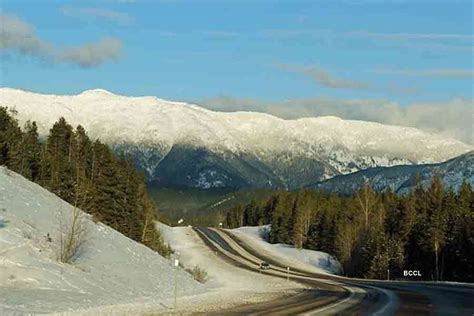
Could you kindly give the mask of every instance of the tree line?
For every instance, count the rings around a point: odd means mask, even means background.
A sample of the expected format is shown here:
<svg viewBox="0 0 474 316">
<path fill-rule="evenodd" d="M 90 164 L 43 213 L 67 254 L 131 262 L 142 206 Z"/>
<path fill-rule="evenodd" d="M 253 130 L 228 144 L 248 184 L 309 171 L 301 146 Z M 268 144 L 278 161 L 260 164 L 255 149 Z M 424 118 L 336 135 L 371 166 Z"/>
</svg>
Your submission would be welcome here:
<svg viewBox="0 0 474 316">
<path fill-rule="evenodd" d="M 235 207 L 226 213 L 226 225 L 230 228 L 268 224 L 272 224 L 268 242 L 290 244 L 298 248 L 312 249 L 326 252 L 336 256 L 343 266 L 345 275 L 355 277 L 383 279 L 387 277 L 387 269 L 392 277 L 399 278 L 403 277 L 403 270 L 420 270 L 423 280 L 451 280 L 467 282 L 474 282 L 474 192 L 468 183 L 464 182 L 457 192 L 444 187 L 439 177 L 434 176 L 431 185 L 425 189 L 418 185 L 411 194 L 400 196 L 388 190 L 381 193 L 374 192 L 367 184 L 350 196 L 340 196 L 319 191 L 277 192 L 270 199 L 254 200 L 248 204 Z"/>
<path fill-rule="evenodd" d="M 93 221 L 99 221 L 113 228 L 128 237 L 147 246 L 163 255 L 168 256 L 172 250 L 163 241 L 159 231 L 155 230 L 154 222 L 157 218 L 157 211 L 148 195 L 144 176 L 136 171 L 132 161 L 123 156 L 116 157 L 108 146 L 97 140 L 91 140 L 82 126 L 73 127 L 62 117 L 54 124 L 45 139 L 39 139 L 37 123 L 28 121 L 21 129 L 15 115 L 15 111 L 0 106 L 0 165 L 3 165 L 36 183 L 73 205 L 92 215 Z"/>
</svg>

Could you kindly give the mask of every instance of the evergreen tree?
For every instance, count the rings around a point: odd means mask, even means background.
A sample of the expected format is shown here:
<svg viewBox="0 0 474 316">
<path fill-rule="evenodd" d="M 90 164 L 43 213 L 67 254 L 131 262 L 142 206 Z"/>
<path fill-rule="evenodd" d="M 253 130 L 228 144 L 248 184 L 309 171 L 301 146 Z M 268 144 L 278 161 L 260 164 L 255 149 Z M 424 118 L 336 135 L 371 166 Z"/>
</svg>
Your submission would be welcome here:
<svg viewBox="0 0 474 316">
<path fill-rule="evenodd" d="M 277 192 L 264 203 L 261 210 L 271 227 L 269 242 L 275 243 L 285 243 L 326 252 L 335 255 L 342 264 L 347 275 L 351 276 L 371 278 L 385 278 L 388 268 L 392 277 L 401 277 L 405 268 L 420 270 L 424 279 L 440 280 L 444 279 L 468 281 L 474 280 L 474 192 L 467 182 L 463 183 L 457 194 L 450 189 L 446 190 L 439 177 L 434 177 L 430 186 L 425 190 L 419 181 L 414 191 L 407 195 L 397 195 L 389 190 L 378 194 L 366 185 L 357 192 L 349 196 L 326 195 L 320 192 L 303 191 L 297 192 Z M 257 208 L 254 202 L 242 207 L 246 225 L 256 225 L 255 218 Z M 234 227 L 238 226 L 239 220 L 233 220 Z M 226 217 L 232 217 L 230 211 Z"/>
<path fill-rule="evenodd" d="M 29 121 L 25 124 L 21 147 L 23 154 L 22 168 L 24 168 L 24 172 L 22 172 L 27 178 L 33 181 L 37 180 L 39 176 L 40 164 L 40 159 L 41 145 L 39 141 L 38 130 L 36 122 L 31 122 Z"/>
<path fill-rule="evenodd" d="M 49 190 L 71 203 L 74 199 L 74 189 L 75 181 L 71 161 L 73 137 L 73 131 L 72 126 L 68 124 L 64 118 L 60 118 L 52 127 L 48 136 L 44 153 L 43 156 L 46 161 L 43 167 L 42 181 Z"/>
<path fill-rule="evenodd" d="M 299 201 L 298 197 L 294 200 L 293 207 L 291 212 L 292 230 L 292 243 L 296 248 L 301 249 L 303 246 L 303 237 L 304 232 L 303 221 L 304 221 L 302 209 L 300 208 Z"/>
<path fill-rule="evenodd" d="M 464 181 L 460 188 L 459 192 L 456 196 L 452 191 L 447 194 L 444 204 L 449 212 L 446 236 L 446 242 L 444 259 L 445 275 L 446 279 L 455 279 L 474 280 L 474 208 L 471 208 L 471 201 L 472 189 L 468 183 Z"/>
<path fill-rule="evenodd" d="M 0 165 L 5 165 L 10 168 L 16 171 L 21 167 L 17 164 L 20 159 L 18 159 L 21 153 L 20 146 L 22 138 L 22 133 L 17 121 L 17 120 L 12 117 L 15 113 L 14 111 L 10 111 L 5 107 L 0 107 Z"/>
<path fill-rule="evenodd" d="M 24 127 L 24 131 L 22 133 L 14 120 L 13 126 L 16 131 L 15 133 L 14 142 L 10 141 L 12 143 L 8 165 L 9 168 L 21 174 L 30 180 L 35 181 L 38 177 L 39 173 L 40 155 L 40 144 L 38 138 L 38 133 L 36 123 L 34 122 L 27 121 Z"/>
<path fill-rule="evenodd" d="M 5 108 L 0 107 L 0 164 L 5 165 L 46 188 L 68 202 L 93 215 L 94 221 L 101 221 L 131 238 L 142 243 L 166 256 L 170 254 L 171 250 L 169 246 L 165 245 L 154 225 L 158 212 L 148 195 L 144 177 L 135 170 L 132 162 L 124 157 L 115 157 L 109 147 L 103 144 L 98 140 L 92 143 L 83 127 L 79 126 L 74 131 L 64 118 L 60 118 L 52 127 L 45 142 L 41 144 L 38 138 L 38 130 L 35 122 L 26 122 L 23 132 L 19 127 L 17 121 L 13 118 L 14 112 L 10 112 Z"/>
<path fill-rule="evenodd" d="M 447 224 L 447 214 L 443 204 L 444 196 L 444 192 L 443 185 L 439 176 L 434 176 L 431 185 L 427 192 L 427 217 L 428 221 L 424 223 L 425 227 L 423 231 L 424 232 L 423 237 L 420 241 L 421 246 L 433 254 L 434 260 L 433 264 L 429 265 L 433 267 L 430 272 L 434 280 L 440 280 L 442 270 L 440 266 L 440 255 L 445 244 Z"/>
</svg>

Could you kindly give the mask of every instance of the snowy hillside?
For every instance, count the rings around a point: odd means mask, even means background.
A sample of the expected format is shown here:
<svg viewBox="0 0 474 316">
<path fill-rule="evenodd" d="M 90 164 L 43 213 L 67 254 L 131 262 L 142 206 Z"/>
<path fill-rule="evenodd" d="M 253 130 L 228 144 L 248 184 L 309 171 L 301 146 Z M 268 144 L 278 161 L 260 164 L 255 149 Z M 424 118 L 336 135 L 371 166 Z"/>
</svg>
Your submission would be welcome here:
<svg viewBox="0 0 474 316">
<path fill-rule="evenodd" d="M 436 174 L 440 176 L 445 186 L 454 190 L 458 190 L 463 181 L 467 181 L 470 185 L 474 187 L 474 151 L 473 151 L 442 163 L 413 166 L 397 166 L 382 168 L 372 168 L 347 175 L 339 176 L 333 178 L 311 186 L 312 187 L 345 194 L 348 194 L 358 189 L 366 182 L 370 184 L 375 191 L 382 191 L 389 188 L 393 191 L 402 194 L 407 193 L 413 189 L 416 184 L 415 180 L 418 176 L 421 185 L 425 188 L 430 185 L 432 177 Z"/>
<path fill-rule="evenodd" d="M 345 174 L 370 167 L 440 162 L 469 151 L 471 147 L 458 141 L 423 132 L 414 128 L 391 126 L 368 122 L 343 120 L 336 117 L 305 118 L 294 120 L 284 120 L 264 113 L 242 112 L 227 113 L 211 111 L 192 104 L 168 101 L 152 97 L 129 97 L 116 95 L 104 90 L 92 90 L 70 96 L 44 95 L 3 87 L 0 91 L 0 105 L 16 109 L 21 122 L 28 120 L 37 120 L 41 136 L 45 135 L 57 119 L 62 116 L 73 125 L 82 124 L 93 138 L 98 138 L 114 147 L 116 151 L 125 152 L 133 156 L 139 166 L 147 172 L 150 180 L 158 180 L 165 185 L 182 185 L 205 188 L 214 187 L 243 187 L 247 186 L 296 188 L 341 174 Z"/>
<path fill-rule="evenodd" d="M 86 309 L 100 306 L 133 303 L 152 304 L 160 311 L 172 306 L 173 280 L 173 272 L 169 261 L 144 246 L 133 241 L 105 225 L 91 221 L 87 215 L 86 224 L 87 232 L 85 245 L 73 265 L 60 263 L 56 260 L 60 232 L 59 221 L 67 223 L 72 211 L 72 206 L 35 184 L 1 166 L 0 169 L 0 315 L 61 312 L 71 310 Z M 203 286 L 191 279 L 189 274 L 179 270 L 177 277 L 181 285 L 179 295 L 189 295 L 203 292 Z M 114 307 L 115 314 L 121 309 Z"/>
<path fill-rule="evenodd" d="M 335 258 L 324 252 L 305 249 L 297 249 L 289 245 L 283 244 L 270 244 L 265 239 L 265 235 L 269 233 L 270 225 L 265 225 L 261 226 L 246 226 L 228 230 L 243 240 L 254 249 L 258 250 L 264 256 L 275 258 L 275 260 L 284 265 L 287 265 L 311 272 L 338 274 L 341 270 L 341 265 Z"/>
</svg>

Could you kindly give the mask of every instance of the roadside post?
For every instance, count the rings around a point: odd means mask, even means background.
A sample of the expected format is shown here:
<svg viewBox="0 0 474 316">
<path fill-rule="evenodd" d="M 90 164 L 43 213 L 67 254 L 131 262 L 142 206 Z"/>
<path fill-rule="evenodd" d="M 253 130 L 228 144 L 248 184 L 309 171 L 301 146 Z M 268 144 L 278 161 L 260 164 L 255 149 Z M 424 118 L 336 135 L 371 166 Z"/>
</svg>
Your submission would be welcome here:
<svg viewBox="0 0 474 316">
<path fill-rule="evenodd" d="M 179 265 L 179 259 L 175 258 L 174 261 L 174 309 L 176 312 L 177 308 L 177 272 Z"/>
</svg>

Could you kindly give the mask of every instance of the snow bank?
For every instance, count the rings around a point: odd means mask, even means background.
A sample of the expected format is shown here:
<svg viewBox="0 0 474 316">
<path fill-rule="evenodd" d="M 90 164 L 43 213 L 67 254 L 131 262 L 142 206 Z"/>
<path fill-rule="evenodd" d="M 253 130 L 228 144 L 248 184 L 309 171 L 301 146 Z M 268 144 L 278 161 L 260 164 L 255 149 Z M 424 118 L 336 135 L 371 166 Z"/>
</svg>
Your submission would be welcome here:
<svg viewBox="0 0 474 316">
<path fill-rule="evenodd" d="M 228 289 L 234 290 L 239 289 L 243 289 L 251 291 L 267 291 L 272 287 L 279 286 L 288 287 L 288 282 L 282 282 L 278 279 L 245 270 L 224 261 L 213 252 L 205 245 L 197 234 L 191 227 L 171 227 L 161 223 L 157 224 L 164 238 L 180 256 L 182 263 L 187 267 L 192 267 L 197 264 L 208 272 L 209 278 L 207 286 L 211 288 Z M 292 288 L 296 284 L 291 284 Z"/>
<path fill-rule="evenodd" d="M 198 265 L 206 270 L 208 274 L 208 280 L 205 284 L 209 292 L 196 299 L 193 304 L 191 311 L 206 311 L 205 305 L 209 309 L 222 309 L 237 305 L 255 303 L 276 298 L 293 293 L 306 287 L 298 283 L 292 281 L 288 281 L 239 268 L 224 260 L 206 246 L 194 230 L 190 227 L 170 227 L 161 223 L 157 223 L 166 241 L 170 243 L 174 250 L 179 253 L 180 259 L 185 267 L 192 267 Z"/>
<path fill-rule="evenodd" d="M 173 290 L 173 271 L 169 261 L 146 247 L 133 241 L 107 226 L 91 221 L 89 216 L 85 215 L 86 219 L 87 235 L 86 242 L 78 258 L 72 265 L 60 263 L 56 260 L 59 234 L 59 218 L 67 222 L 73 207 L 46 190 L 5 168 L 0 166 L 0 315 L 62 312 L 74 310 L 84 310 L 98 306 L 135 303 L 153 304 L 163 311 L 169 307 Z M 204 292 L 204 287 L 193 280 L 189 274 L 179 270 L 177 277 L 179 284 L 179 295 L 190 295 Z"/>
<path fill-rule="evenodd" d="M 187 268 L 191 268 L 197 264 L 208 272 L 208 280 L 205 284 L 210 288 L 233 287 L 233 288 L 251 286 L 251 279 L 245 280 L 247 275 L 244 270 L 235 267 L 223 261 L 205 245 L 191 227 L 171 227 L 161 223 L 157 223 L 165 241 L 170 244 L 174 250 L 179 256 L 181 262 Z"/>
<path fill-rule="evenodd" d="M 270 225 L 264 225 L 262 226 L 246 226 L 229 230 L 253 248 L 258 250 L 265 255 L 274 258 L 283 265 L 286 265 L 305 270 L 313 271 L 319 273 L 327 273 L 334 274 L 341 271 L 341 265 L 334 257 L 324 252 L 305 249 L 297 249 L 292 246 L 284 244 L 271 244 L 266 241 L 265 236 L 270 232 Z"/>
</svg>

